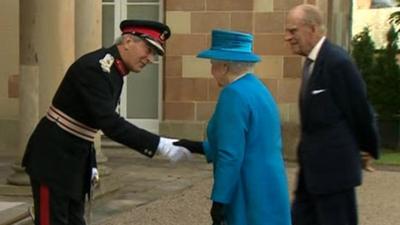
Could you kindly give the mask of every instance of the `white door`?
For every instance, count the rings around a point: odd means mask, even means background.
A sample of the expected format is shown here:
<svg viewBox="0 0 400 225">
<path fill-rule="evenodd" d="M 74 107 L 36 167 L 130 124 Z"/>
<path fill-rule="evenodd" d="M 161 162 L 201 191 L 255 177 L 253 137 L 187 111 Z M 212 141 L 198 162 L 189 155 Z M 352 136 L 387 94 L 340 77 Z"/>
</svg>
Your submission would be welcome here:
<svg viewBox="0 0 400 225">
<path fill-rule="evenodd" d="M 135 125 L 153 132 L 158 133 L 162 109 L 162 58 L 158 57 L 153 65 L 148 65 L 139 73 L 132 73 L 125 77 L 125 82 L 121 96 L 119 109 L 120 114 Z M 104 47 L 110 47 L 114 42 L 115 38 L 121 34 L 119 27 L 121 21 L 127 19 L 136 19 L 161 21 L 163 9 L 162 0 L 103 0 L 102 13 L 102 43 Z"/>
</svg>

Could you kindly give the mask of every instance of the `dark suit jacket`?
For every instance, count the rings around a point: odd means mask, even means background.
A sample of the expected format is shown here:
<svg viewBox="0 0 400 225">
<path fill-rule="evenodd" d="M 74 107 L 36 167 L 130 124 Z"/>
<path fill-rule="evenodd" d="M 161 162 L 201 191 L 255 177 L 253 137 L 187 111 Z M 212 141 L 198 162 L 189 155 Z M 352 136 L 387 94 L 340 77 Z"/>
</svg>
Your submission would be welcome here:
<svg viewBox="0 0 400 225">
<path fill-rule="evenodd" d="M 378 144 L 373 112 L 368 102 L 364 83 L 360 74 L 352 60 L 343 49 L 325 40 L 315 61 L 313 70 L 304 94 L 304 98 L 300 97 L 301 138 L 298 148 L 298 153 L 300 168 L 300 175 L 303 176 L 306 187 L 311 193 L 329 193 L 361 185 L 361 171 L 360 151 L 368 151 L 373 157 L 378 158 Z"/>
<path fill-rule="evenodd" d="M 159 136 L 139 128 L 128 122 L 117 114 L 115 110 L 119 100 L 123 83 L 123 77 L 116 69 L 115 64 L 111 68 L 110 73 L 104 72 L 101 68 L 99 60 L 110 54 L 116 59 L 120 57 L 116 45 L 108 49 L 100 49 L 83 56 L 70 66 L 52 101 L 54 106 L 76 120 L 93 128 L 102 130 L 105 135 L 116 141 L 136 150 L 149 157 L 154 156 L 159 140 Z M 91 168 L 93 164 L 91 153 L 93 143 L 68 133 L 44 117 L 39 123 L 30 137 L 22 163 L 31 177 L 49 185 L 73 197 L 80 198 L 87 189 Z"/>
</svg>

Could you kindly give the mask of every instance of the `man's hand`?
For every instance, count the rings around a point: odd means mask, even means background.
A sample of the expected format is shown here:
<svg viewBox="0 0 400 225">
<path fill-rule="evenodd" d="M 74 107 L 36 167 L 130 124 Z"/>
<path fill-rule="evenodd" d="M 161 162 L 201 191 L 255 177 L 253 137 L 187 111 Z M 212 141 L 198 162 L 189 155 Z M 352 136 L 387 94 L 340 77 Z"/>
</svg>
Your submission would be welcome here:
<svg viewBox="0 0 400 225">
<path fill-rule="evenodd" d="M 194 153 L 203 154 L 204 156 L 203 143 L 199 141 L 193 141 L 185 139 L 182 139 L 180 140 L 172 143 L 177 146 L 181 146 L 186 148 L 192 153 Z"/>
<path fill-rule="evenodd" d="M 217 202 L 214 201 L 212 205 L 211 211 L 210 213 L 212 218 L 213 224 L 214 225 L 227 225 L 225 211 L 225 205 L 221 203 Z"/>
<path fill-rule="evenodd" d="M 97 168 L 93 167 L 92 169 L 91 178 L 91 182 L 93 186 L 96 186 L 99 182 L 99 174 Z"/>
<path fill-rule="evenodd" d="M 191 154 L 189 150 L 184 147 L 178 146 L 173 145 L 173 142 L 177 142 L 178 140 L 176 139 L 172 139 L 168 138 L 160 137 L 160 141 L 157 149 L 160 153 L 162 155 L 170 160 L 170 162 L 175 163 L 181 160 L 188 160 L 191 158 Z"/>
<path fill-rule="evenodd" d="M 361 155 L 362 167 L 365 171 L 372 172 L 376 171 L 375 170 L 371 165 L 373 160 L 373 157 L 367 152 L 361 152 Z"/>
</svg>

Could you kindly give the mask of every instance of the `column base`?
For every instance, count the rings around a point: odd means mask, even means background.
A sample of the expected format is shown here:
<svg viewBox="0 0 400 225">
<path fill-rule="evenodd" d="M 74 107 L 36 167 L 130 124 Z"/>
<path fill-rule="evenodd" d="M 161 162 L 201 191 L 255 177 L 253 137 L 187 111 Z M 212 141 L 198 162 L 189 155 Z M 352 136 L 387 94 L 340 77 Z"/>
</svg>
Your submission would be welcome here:
<svg viewBox="0 0 400 225">
<path fill-rule="evenodd" d="M 8 177 L 7 178 L 7 183 L 12 185 L 23 186 L 30 186 L 30 181 L 29 177 L 26 173 L 24 168 L 17 164 L 14 164 L 11 166 L 14 171 L 15 172 Z"/>
</svg>

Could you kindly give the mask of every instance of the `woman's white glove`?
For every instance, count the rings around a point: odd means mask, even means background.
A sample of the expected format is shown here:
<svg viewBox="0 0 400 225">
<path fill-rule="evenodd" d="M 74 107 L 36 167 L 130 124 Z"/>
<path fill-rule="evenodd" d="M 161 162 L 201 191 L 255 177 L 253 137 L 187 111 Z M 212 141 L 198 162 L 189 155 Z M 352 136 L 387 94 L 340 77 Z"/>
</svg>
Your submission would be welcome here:
<svg viewBox="0 0 400 225">
<path fill-rule="evenodd" d="M 168 138 L 160 137 L 160 141 L 158 146 L 157 149 L 160 153 L 162 155 L 170 160 L 170 162 L 174 163 L 183 160 L 189 160 L 191 157 L 191 152 L 187 149 L 183 147 L 179 146 L 173 145 L 173 142 L 179 141 L 176 139 L 172 139 Z"/>
</svg>

